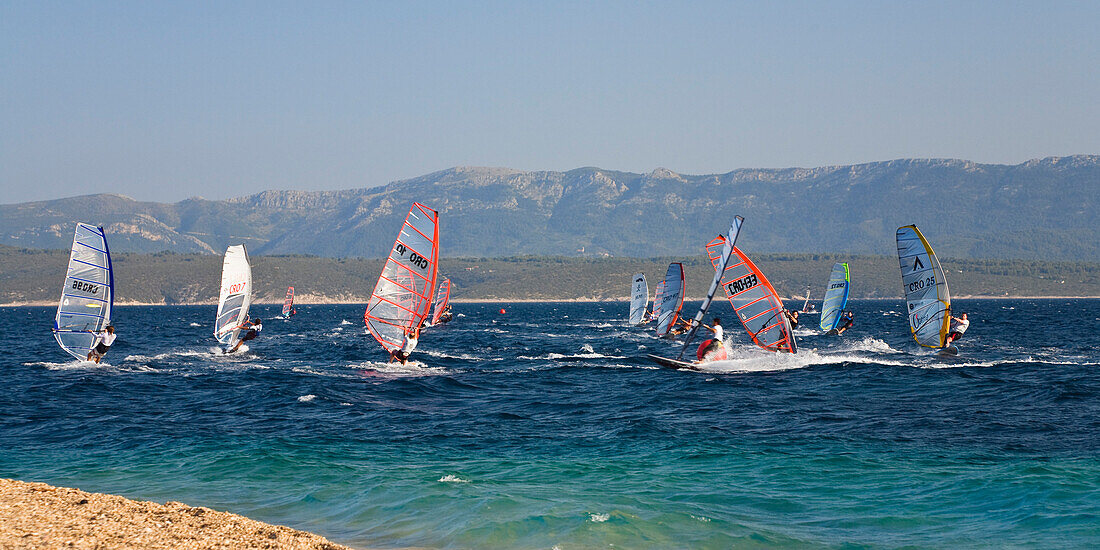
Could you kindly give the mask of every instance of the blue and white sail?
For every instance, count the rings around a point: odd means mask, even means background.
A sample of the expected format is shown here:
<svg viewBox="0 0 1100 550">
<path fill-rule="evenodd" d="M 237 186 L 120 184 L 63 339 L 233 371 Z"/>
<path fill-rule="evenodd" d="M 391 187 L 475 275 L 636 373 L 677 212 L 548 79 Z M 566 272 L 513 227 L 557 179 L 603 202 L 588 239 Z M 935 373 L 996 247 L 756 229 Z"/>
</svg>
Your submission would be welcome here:
<svg viewBox="0 0 1100 550">
<path fill-rule="evenodd" d="M 214 335 L 221 344 L 232 347 L 237 344 L 242 324 L 247 320 L 252 294 L 252 274 L 244 244 L 228 246 L 224 257 L 218 310 L 216 315 Z"/>
<path fill-rule="evenodd" d="M 823 302 L 820 323 L 821 330 L 829 331 L 837 327 L 849 297 L 850 278 L 849 267 L 847 263 L 836 262 L 833 267 L 827 286 Z"/>
<path fill-rule="evenodd" d="M 721 250 L 720 255 L 713 264 L 715 268 L 715 273 L 711 284 L 693 321 L 691 330 L 685 339 L 684 345 L 681 349 L 679 358 L 682 358 L 684 352 L 692 341 L 696 332 L 701 325 L 704 317 L 722 280 L 729 263 L 744 218 L 740 216 L 735 216 L 729 230 L 728 236 Z"/>
<path fill-rule="evenodd" d="M 60 347 L 76 359 L 85 360 L 98 339 L 97 333 L 103 331 L 110 324 L 114 297 L 112 263 L 103 228 L 84 223 L 78 223 L 76 228 L 64 284 L 55 318 L 53 333 Z"/>
<path fill-rule="evenodd" d="M 644 273 L 636 273 L 633 277 L 629 315 L 629 323 L 633 325 L 637 325 L 643 322 L 645 316 L 648 303 L 648 285 Z"/>
<path fill-rule="evenodd" d="M 915 225 L 911 225 L 898 228 L 896 235 L 898 254 L 904 293 L 907 304 L 909 324 L 915 340 L 922 346 L 936 348 L 945 347 L 950 321 L 950 296 L 945 276 L 939 262 L 930 245 Z"/>
</svg>

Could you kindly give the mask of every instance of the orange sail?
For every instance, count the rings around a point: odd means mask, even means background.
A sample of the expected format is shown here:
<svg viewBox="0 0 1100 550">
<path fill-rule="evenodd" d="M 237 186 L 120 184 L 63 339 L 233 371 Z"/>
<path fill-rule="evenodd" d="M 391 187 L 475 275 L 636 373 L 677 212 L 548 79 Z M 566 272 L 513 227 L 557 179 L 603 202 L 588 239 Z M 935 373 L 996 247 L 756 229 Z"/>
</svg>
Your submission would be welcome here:
<svg viewBox="0 0 1100 550">
<path fill-rule="evenodd" d="M 406 332 L 422 323 L 429 313 L 436 282 L 438 263 L 438 212 L 418 203 L 413 203 L 370 298 L 364 317 L 368 330 L 388 352 L 403 346 Z"/>
<path fill-rule="evenodd" d="M 439 323 L 441 315 L 448 307 L 451 282 L 449 278 L 445 278 L 440 284 L 435 296 L 431 324 L 434 325 Z"/>
<path fill-rule="evenodd" d="M 767 350 L 794 353 L 797 348 L 788 319 L 783 312 L 784 306 L 776 291 L 756 265 L 739 249 L 739 248 L 733 247 L 733 254 L 725 270 L 720 283 L 739 319 L 755 344 Z M 716 269 L 726 242 L 722 235 L 707 244 L 708 255 Z"/>
</svg>

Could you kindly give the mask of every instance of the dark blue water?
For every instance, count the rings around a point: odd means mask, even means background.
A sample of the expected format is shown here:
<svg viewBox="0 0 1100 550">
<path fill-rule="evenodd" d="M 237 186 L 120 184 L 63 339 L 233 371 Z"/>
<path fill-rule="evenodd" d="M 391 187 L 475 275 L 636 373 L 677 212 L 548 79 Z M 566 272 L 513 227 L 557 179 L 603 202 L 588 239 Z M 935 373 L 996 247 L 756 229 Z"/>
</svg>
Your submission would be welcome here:
<svg viewBox="0 0 1100 550">
<path fill-rule="evenodd" d="M 456 321 L 426 331 L 409 367 L 386 365 L 384 352 L 362 328 L 362 306 L 302 306 L 293 321 L 271 321 L 247 353 L 229 357 L 212 354 L 214 307 L 119 307 L 114 320 L 121 336 L 102 366 L 71 363 L 49 334 L 53 311 L 47 308 L 0 308 L 5 390 L 0 395 L 0 476 L 160 501 L 177 500 L 305 529 L 353 546 L 479 548 L 643 548 L 983 546 L 1100 547 L 1100 300 L 973 300 L 955 304 L 972 316 L 958 359 L 940 360 L 911 341 L 900 301 L 855 301 L 856 327 L 841 338 L 820 336 L 808 328 L 798 329 L 800 355 L 776 357 L 749 347 L 727 304 L 716 304 L 714 312 L 725 317 L 732 358 L 700 373 L 653 368 L 644 355 L 673 353 L 671 345 L 625 323 L 627 304 L 504 304 L 455 304 Z M 253 316 L 273 317 L 279 306 L 260 306 Z"/>
</svg>

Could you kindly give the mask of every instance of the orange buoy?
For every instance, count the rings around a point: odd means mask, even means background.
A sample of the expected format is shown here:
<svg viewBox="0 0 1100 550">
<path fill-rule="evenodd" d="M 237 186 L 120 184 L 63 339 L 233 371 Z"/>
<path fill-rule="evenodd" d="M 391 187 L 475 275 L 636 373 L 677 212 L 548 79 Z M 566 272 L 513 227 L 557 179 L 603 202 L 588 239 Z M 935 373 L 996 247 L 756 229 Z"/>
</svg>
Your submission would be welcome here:
<svg viewBox="0 0 1100 550">
<path fill-rule="evenodd" d="M 500 314 L 505 314 L 506 312 L 507 311 L 503 308 L 502 307 L 499 311 Z"/>
</svg>

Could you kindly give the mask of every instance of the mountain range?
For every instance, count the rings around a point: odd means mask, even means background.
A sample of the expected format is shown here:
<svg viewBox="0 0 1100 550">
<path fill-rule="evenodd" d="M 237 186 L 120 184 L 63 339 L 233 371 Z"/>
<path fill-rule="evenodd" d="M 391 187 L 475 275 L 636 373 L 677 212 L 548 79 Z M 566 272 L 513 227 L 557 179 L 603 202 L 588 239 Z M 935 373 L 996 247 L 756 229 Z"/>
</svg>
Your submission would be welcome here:
<svg viewBox="0 0 1100 550">
<path fill-rule="evenodd" d="M 225 200 L 189 199 L 175 203 L 144 202 L 109 193 L 0 206 L 0 244 L 26 248 L 64 249 L 70 245 L 76 220 L 105 226 L 113 251 L 222 253 L 227 245 L 245 243 L 251 254 L 308 254 L 333 257 L 378 257 L 387 254 L 411 202 L 420 202 L 440 212 L 441 253 L 448 257 L 491 257 L 527 255 L 656 257 L 700 254 L 704 243 L 727 228 L 734 213 L 746 216 L 738 245 L 750 252 L 893 254 L 896 227 L 916 222 L 941 256 L 1091 261 L 1100 255 L 1100 233 L 1096 221 L 1100 212 L 1100 154 L 1042 158 L 1015 165 L 980 164 L 963 160 L 913 159 L 805 169 L 745 169 L 713 175 L 683 175 L 662 168 L 643 175 L 588 167 L 563 172 L 459 167 L 379 187 L 336 191 L 271 191 Z"/>
</svg>

